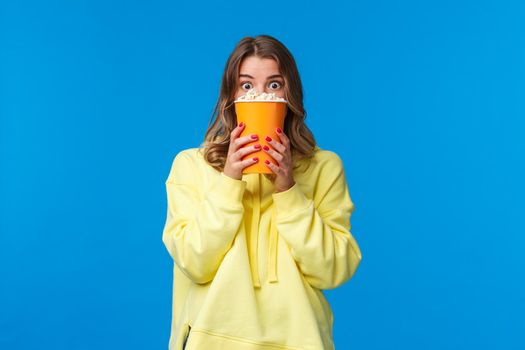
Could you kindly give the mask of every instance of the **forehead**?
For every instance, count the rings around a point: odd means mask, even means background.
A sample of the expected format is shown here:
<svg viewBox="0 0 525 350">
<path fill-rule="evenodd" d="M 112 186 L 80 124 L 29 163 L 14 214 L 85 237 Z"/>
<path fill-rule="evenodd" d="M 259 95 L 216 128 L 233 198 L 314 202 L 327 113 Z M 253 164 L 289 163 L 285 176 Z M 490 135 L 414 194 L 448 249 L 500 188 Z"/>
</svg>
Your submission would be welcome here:
<svg viewBox="0 0 525 350">
<path fill-rule="evenodd" d="M 255 77 L 258 74 L 264 75 L 268 74 L 279 74 L 279 66 L 277 62 L 273 59 L 269 58 L 260 58 L 255 56 L 246 57 L 241 63 L 239 74 L 246 73 L 251 75 Z"/>
</svg>

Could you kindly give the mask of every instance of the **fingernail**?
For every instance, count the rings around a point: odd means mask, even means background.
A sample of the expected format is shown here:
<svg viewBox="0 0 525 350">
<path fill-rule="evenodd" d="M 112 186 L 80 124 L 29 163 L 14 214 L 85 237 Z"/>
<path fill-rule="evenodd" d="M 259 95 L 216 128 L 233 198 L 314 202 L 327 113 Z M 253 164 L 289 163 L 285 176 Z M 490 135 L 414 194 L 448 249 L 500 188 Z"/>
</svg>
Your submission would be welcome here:
<svg viewBox="0 0 525 350">
<path fill-rule="evenodd" d="M 267 160 L 265 160 L 266 165 L 267 164 L 269 164 L 271 163 Z"/>
<path fill-rule="evenodd" d="M 278 131 L 276 132 L 280 134 L 281 132 L 282 134 L 282 129 L 278 127 L 276 130 Z"/>
<path fill-rule="evenodd" d="M 266 141 L 272 141 L 272 138 L 268 136 L 266 136 L 265 140 L 266 138 Z"/>
<path fill-rule="evenodd" d="M 255 134 L 252 134 L 251 137 L 252 139 L 256 139 L 259 137 Z"/>
<path fill-rule="evenodd" d="M 258 161 L 259 158 L 258 157 L 254 157 L 253 159 L 254 161 Z"/>
<path fill-rule="evenodd" d="M 269 149 L 269 147 L 265 145 L 263 148 L 264 150 L 268 151 Z"/>
<path fill-rule="evenodd" d="M 261 145 L 260 144 L 256 144 L 255 146 L 254 144 L 254 148 L 259 149 L 261 148 Z"/>
<path fill-rule="evenodd" d="M 239 127 L 245 126 L 244 125 L 244 124 L 242 121 L 240 124 L 239 122 Z"/>
</svg>

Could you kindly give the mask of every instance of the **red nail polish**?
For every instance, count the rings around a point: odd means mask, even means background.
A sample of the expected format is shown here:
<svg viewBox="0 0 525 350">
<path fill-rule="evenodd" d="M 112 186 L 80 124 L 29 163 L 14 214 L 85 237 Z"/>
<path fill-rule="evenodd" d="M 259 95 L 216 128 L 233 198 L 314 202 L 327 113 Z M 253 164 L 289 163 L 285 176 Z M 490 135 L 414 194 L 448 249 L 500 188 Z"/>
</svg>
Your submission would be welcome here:
<svg viewBox="0 0 525 350">
<path fill-rule="evenodd" d="M 277 129 L 277 133 L 280 133 L 278 134 L 282 133 L 282 129 L 278 127 Z"/>
<path fill-rule="evenodd" d="M 271 163 L 267 160 L 265 160 L 266 165 L 267 164 L 269 164 Z"/>
<path fill-rule="evenodd" d="M 260 144 L 256 144 L 255 146 L 254 144 L 254 148 L 259 149 L 261 148 L 261 145 Z"/>
<path fill-rule="evenodd" d="M 259 158 L 258 157 L 254 157 L 253 159 L 254 161 L 258 161 Z"/>
<path fill-rule="evenodd" d="M 242 121 L 239 125 L 239 127 L 245 126 L 244 125 L 244 124 Z"/>
<path fill-rule="evenodd" d="M 265 145 L 263 148 L 264 150 L 268 151 L 269 149 L 269 147 Z"/>
<path fill-rule="evenodd" d="M 256 139 L 259 137 L 255 134 L 252 134 L 251 137 L 252 139 Z"/>
<path fill-rule="evenodd" d="M 269 142 L 272 141 L 272 138 L 268 136 L 264 139 L 267 139 L 265 140 Z"/>
</svg>

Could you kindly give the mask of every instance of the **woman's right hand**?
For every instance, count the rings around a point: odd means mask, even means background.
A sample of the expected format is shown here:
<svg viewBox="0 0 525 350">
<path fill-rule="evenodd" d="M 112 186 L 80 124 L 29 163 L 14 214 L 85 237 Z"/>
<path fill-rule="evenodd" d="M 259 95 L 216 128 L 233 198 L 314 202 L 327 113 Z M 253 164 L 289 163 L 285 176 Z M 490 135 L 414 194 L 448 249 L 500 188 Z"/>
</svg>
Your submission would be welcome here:
<svg viewBox="0 0 525 350">
<path fill-rule="evenodd" d="M 258 139 L 258 135 L 254 134 L 242 137 L 239 136 L 246 125 L 242 122 L 234 129 L 233 129 L 230 135 L 230 141 L 228 153 L 223 172 L 226 175 L 234 179 L 241 180 L 242 178 L 242 172 L 244 168 L 253 164 L 259 161 L 257 157 L 241 160 L 245 155 L 261 150 L 261 144 L 256 144 L 249 147 L 241 147 L 244 145 Z"/>
</svg>

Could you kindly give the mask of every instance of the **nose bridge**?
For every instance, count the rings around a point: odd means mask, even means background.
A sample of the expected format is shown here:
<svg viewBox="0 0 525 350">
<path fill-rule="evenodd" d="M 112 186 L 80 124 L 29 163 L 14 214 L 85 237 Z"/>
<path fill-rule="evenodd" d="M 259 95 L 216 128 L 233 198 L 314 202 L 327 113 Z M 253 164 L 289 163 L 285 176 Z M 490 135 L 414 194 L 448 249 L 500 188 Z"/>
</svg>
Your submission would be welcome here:
<svg viewBox="0 0 525 350">
<path fill-rule="evenodd" d="M 266 91 L 265 82 L 259 82 L 256 87 L 256 90 L 259 92 L 268 92 Z"/>
</svg>

